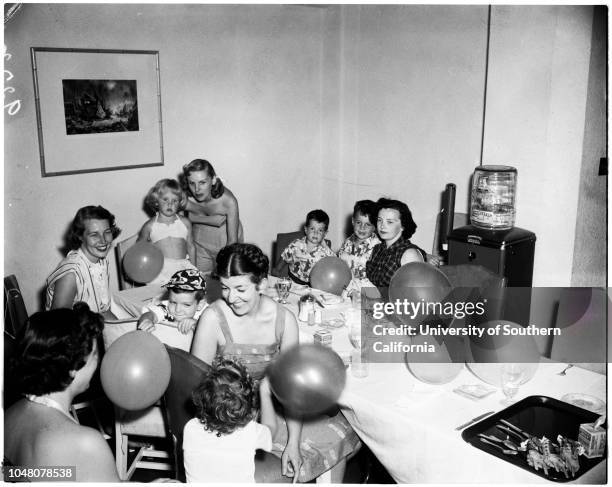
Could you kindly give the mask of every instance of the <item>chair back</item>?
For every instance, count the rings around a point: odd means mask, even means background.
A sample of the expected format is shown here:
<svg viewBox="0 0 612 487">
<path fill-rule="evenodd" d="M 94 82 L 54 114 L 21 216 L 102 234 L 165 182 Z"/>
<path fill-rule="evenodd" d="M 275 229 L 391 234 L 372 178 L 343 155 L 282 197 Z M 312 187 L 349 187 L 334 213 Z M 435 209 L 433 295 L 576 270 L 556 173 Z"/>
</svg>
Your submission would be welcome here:
<svg viewBox="0 0 612 487">
<path fill-rule="evenodd" d="M 136 243 L 139 234 L 135 234 L 117 243 L 115 248 L 118 271 L 118 281 L 120 290 L 127 289 L 143 285 L 131 281 L 124 271 L 123 266 L 123 258 L 128 249 Z"/>
<path fill-rule="evenodd" d="M 182 449 L 183 431 L 185 424 L 195 416 L 195 408 L 191 400 L 191 394 L 195 387 L 200 384 L 203 374 L 209 370 L 210 366 L 196 357 L 185 351 L 166 345 L 171 363 L 171 375 L 169 384 L 163 398 L 165 407 L 168 430 L 173 441 L 176 478 L 181 481 L 185 482 L 185 476 Z"/>
<path fill-rule="evenodd" d="M 273 251 L 273 257 L 271 265 L 271 275 L 278 277 L 288 277 L 289 275 L 287 262 L 286 264 L 281 257 L 282 252 L 289 246 L 289 244 L 295 240 L 304 236 L 304 232 L 302 230 L 298 231 L 285 233 L 278 233 L 277 236 Z M 326 239 L 327 244 L 331 249 L 331 240 Z"/>
<path fill-rule="evenodd" d="M 4 278 L 4 330 L 13 337 L 16 337 L 17 333 L 25 324 L 28 318 L 26 307 L 15 275 L 9 275 Z"/>
</svg>

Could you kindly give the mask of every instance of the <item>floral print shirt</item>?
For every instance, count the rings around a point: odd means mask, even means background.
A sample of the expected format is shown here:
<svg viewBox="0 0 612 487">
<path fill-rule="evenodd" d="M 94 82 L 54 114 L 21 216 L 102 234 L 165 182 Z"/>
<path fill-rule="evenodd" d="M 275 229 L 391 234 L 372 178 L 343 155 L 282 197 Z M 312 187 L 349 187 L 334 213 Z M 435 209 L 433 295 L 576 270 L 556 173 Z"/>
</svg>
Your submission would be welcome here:
<svg viewBox="0 0 612 487">
<path fill-rule="evenodd" d="M 338 252 L 338 257 L 346 262 L 351 270 L 353 278 L 358 279 L 362 279 L 366 278 L 366 263 L 370 257 L 373 249 L 380 241 L 376 234 L 373 234 L 362 242 L 361 243 L 355 234 L 346 239 Z"/>
<path fill-rule="evenodd" d="M 287 246 L 281 255 L 282 259 L 288 264 L 289 272 L 302 281 L 309 282 L 310 273 L 315 264 L 320 260 L 325 257 L 331 256 L 335 257 L 336 255 L 327 245 L 321 244 L 313 250 L 309 251 L 307 245 L 305 236 L 295 240 Z"/>
</svg>

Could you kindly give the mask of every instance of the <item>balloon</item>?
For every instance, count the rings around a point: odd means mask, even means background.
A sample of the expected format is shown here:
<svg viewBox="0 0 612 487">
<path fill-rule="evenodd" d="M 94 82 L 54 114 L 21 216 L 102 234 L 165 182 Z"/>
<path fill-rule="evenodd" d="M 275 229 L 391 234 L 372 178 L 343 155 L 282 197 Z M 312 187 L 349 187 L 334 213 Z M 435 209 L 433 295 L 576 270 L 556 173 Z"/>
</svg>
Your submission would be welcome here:
<svg viewBox="0 0 612 487">
<path fill-rule="evenodd" d="M 482 380 L 494 386 L 501 386 L 501 372 L 504 363 L 520 363 L 525 365 L 524 375 L 521 384 L 526 382 L 532 378 L 538 368 L 540 355 L 538 347 L 533 335 L 513 335 L 513 330 L 518 332 L 524 329 L 522 325 L 504 320 L 493 320 L 480 325 L 485 331 L 482 338 L 471 337 L 469 343 L 469 355 L 467 363 L 469 369 Z M 497 328 L 499 324 L 499 332 L 487 333 L 489 329 Z"/>
<path fill-rule="evenodd" d="M 449 347 L 458 348 L 462 347 L 461 340 L 455 339 L 458 337 L 450 337 L 449 342 L 457 342 L 447 344 L 444 342 L 439 343 L 434 337 L 415 336 L 411 338 L 411 344 L 426 344 L 435 346 L 435 352 L 406 352 L 405 357 L 406 364 L 409 370 L 416 378 L 425 383 L 438 385 L 447 383 L 455 379 L 464 367 L 464 361 L 454 361 L 452 355 L 449 351 Z M 458 357 L 464 357 L 460 352 Z"/>
<path fill-rule="evenodd" d="M 352 279 L 351 270 L 344 261 L 337 257 L 328 256 L 321 259 L 315 264 L 310 273 L 310 281 L 311 287 L 337 295 L 339 296 Z"/>
<path fill-rule="evenodd" d="M 291 413 L 306 416 L 315 415 L 325 411 L 335 404 L 343 390 L 346 382 L 346 370 L 342 359 L 330 348 L 316 344 L 298 345 L 282 353 L 279 357 L 268 369 L 268 375 L 272 392 L 283 406 Z"/>
<path fill-rule="evenodd" d="M 105 354 L 101 364 L 100 375 L 103 389 L 111 402 L 127 410 L 141 410 L 153 405 L 162 395 L 168 386 L 170 379 L 171 368 L 170 359 L 164 345 L 154 336 L 148 332 L 137 330 L 123 335 L 113 342 Z"/>
<path fill-rule="evenodd" d="M 128 249 L 123 258 L 123 267 L 127 276 L 135 282 L 140 283 L 147 283 L 156 278 L 162 269 L 164 262 L 164 257 L 162 251 L 152 243 L 146 242 L 138 242 Z"/>
<path fill-rule="evenodd" d="M 444 304 L 444 300 L 450 292 L 452 288 L 449 280 L 440 270 L 430 264 L 419 262 L 411 262 L 402 266 L 396 271 L 391 280 L 389 286 L 389 301 L 393 303 L 397 300 L 401 302 L 424 303 L 439 303 Z M 426 311 L 415 313 L 414 317 L 407 314 L 399 314 L 399 319 L 407 325 L 418 326 L 418 324 L 428 317 L 433 317 Z"/>
</svg>

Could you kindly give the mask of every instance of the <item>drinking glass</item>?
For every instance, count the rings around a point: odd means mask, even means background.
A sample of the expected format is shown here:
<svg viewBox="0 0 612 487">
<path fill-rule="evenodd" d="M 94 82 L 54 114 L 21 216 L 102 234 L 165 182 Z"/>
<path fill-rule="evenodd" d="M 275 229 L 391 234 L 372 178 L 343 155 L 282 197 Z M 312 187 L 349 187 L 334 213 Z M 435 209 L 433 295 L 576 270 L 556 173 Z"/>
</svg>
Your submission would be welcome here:
<svg viewBox="0 0 612 487">
<path fill-rule="evenodd" d="M 275 286 L 279 297 L 278 299 L 279 303 L 283 304 L 287 304 L 286 300 L 289 295 L 290 290 L 292 282 L 290 278 L 280 277 L 275 284 Z"/>
<path fill-rule="evenodd" d="M 346 311 L 344 316 L 348 330 L 349 339 L 353 347 L 354 347 L 351 353 L 351 371 L 353 376 L 359 378 L 367 377 L 369 373 L 369 366 L 367 361 L 363 355 L 363 349 L 361 319 L 361 312 L 359 309 L 351 308 Z"/>
<path fill-rule="evenodd" d="M 514 402 L 514 397 L 517 393 L 520 385 L 524 377 L 525 371 L 524 364 L 514 363 L 507 363 L 503 365 L 501 372 L 501 378 L 502 390 L 505 397 L 502 401 L 502 404 L 509 405 Z"/>
</svg>

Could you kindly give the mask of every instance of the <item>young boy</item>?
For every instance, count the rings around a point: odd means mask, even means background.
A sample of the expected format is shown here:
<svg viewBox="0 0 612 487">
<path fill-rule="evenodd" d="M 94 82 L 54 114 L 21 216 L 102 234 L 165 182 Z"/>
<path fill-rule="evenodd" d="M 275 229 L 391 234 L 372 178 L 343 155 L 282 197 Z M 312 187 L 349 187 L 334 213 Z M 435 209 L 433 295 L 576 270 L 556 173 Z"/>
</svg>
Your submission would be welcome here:
<svg viewBox="0 0 612 487">
<path fill-rule="evenodd" d="M 177 272 L 172 276 L 169 282 L 164 285 L 168 290 L 168 299 L 156 304 L 147 306 L 138 321 L 138 329 L 153 333 L 162 342 L 189 352 L 194 332 L 199 318 L 206 306 L 205 295 L 205 282 L 198 269 L 186 269 Z"/>
<path fill-rule="evenodd" d="M 328 256 L 335 256 L 335 254 L 330 248 L 325 238 L 328 230 L 329 222 L 329 217 L 323 210 L 317 209 L 309 212 L 306 217 L 306 223 L 304 227 L 305 237 L 294 240 L 281 254 L 282 259 L 288 264 L 290 277 L 294 282 L 304 285 L 309 285 L 309 279 L 310 273 L 315 264 L 321 259 Z"/>
<path fill-rule="evenodd" d="M 272 450 L 272 439 L 277 429 L 277 423 L 268 382 L 266 377 L 261 381 L 258 392 L 253 380 L 244 365 L 229 359 L 217 359 L 209 372 L 204 375 L 202 383 L 192 392 L 193 402 L 196 408 L 196 417 L 185 424 L 183 439 L 184 463 L 187 482 L 211 482 L 254 483 L 255 464 L 254 459 L 256 449 L 268 451 Z M 259 411 L 261 423 L 255 422 Z"/>
</svg>

